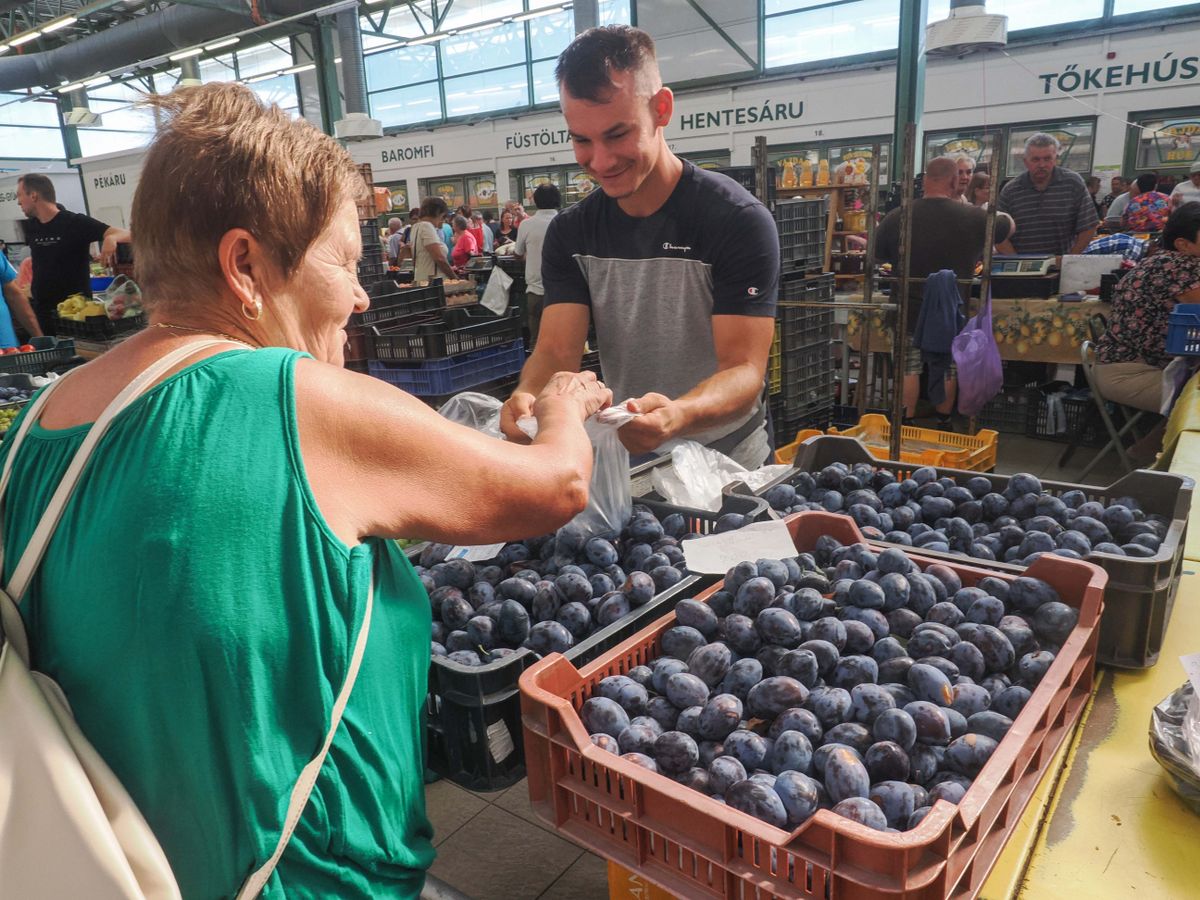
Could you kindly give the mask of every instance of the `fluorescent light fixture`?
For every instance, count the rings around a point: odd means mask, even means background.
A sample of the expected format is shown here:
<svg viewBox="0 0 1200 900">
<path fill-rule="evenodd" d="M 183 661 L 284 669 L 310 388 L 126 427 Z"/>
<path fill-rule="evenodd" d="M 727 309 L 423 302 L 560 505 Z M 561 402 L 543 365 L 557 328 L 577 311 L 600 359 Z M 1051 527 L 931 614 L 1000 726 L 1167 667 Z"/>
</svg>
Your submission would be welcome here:
<svg viewBox="0 0 1200 900">
<path fill-rule="evenodd" d="M 47 34 L 76 23 L 78 19 L 72 16 L 68 16 L 52 22 L 46 25 L 42 26 L 42 33 Z"/>
<path fill-rule="evenodd" d="M 282 74 L 279 72 L 272 72 L 245 79 L 243 80 L 247 84 L 251 84 L 275 78 Z"/>
<path fill-rule="evenodd" d="M 10 39 L 8 43 L 9 47 L 15 47 L 20 46 L 33 40 L 41 35 L 41 30 L 34 30 L 25 32 Z"/>
<path fill-rule="evenodd" d="M 338 56 L 340 57 L 335 57 L 334 62 L 335 65 L 340 65 L 342 62 L 342 57 Z"/>
<path fill-rule="evenodd" d="M 547 15 L 561 12 L 561 7 L 552 7 L 535 10 L 530 11 L 513 17 L 514 21 L 521 22 L 527 21 L 533 19 Z"/>
<path fill-rule="evenodd" d="M 198 46 L 169 55 L 168 59 L 172 61 L 179 61 L 188 58 L 200 55 L 203 51 L 203 47 Z"/>
<path fill-rule="evenodd" d="M 54 89 L 55 92 L 61 94 L 68 94 L 84 86 L 82 82 L 76 82 L 60 86 Z"/>
<path fill-rule="evenodd" d="M 296 65 L 282 70 L 281 74 L 297 74 L 315 69 L 315 63 L 313 63 Z"/>
<path fill-rule="evenodd" d="M 458 35 L 462 35 L 494 28 L 504 23 L 491 22 L 459 29 L 454 33 Z"/>
<path fill-rule="evenodd" d="M 9 44 L 5 43 L 0 43 L 0 55 L 6 52 L 10 49 Z"/>
<path fill-rule="evenodd" d="M 411 46 L 427 44 L 437 42 L 445 39 L 448 35 L 444 33 L 437 33 L 414 39 L 408 40 L 404 46 Z"/>
<path fill-rule="evenodd" d="M 238 43 L 240 39 L 237 37 L 232 37 L 212 43 L 204 45 L 204 51 L 211 51 L 233 45 Z"/>
<path fill-rule="evenodd" d="M 109 84 L 110 80 L 108 76 L 100 76 L 84 82 L 82 84 L 83 88 L 88 88 L 102 85 Z"/>
</svg>

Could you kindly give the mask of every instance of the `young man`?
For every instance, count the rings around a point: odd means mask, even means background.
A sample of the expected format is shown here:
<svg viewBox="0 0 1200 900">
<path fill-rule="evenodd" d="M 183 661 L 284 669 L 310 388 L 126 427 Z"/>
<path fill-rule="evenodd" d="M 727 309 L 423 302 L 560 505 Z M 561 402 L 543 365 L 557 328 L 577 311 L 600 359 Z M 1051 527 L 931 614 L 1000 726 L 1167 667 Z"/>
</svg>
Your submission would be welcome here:
<svg viewBox="0 0 1200 900">
<path fill-rule="evenodd" d="M 531 339 L 531 344 L 536 344 L 543 308 L 545 291 L 542 279 L 542 254 L 546 234 L 561 205 L 561 193 L 554 184 L 543 184 L 536 188 L 533 195 L 537 213 L 520 225 L 513 256 L 524 259 L 528 315 Z"/>
<path fill-rule="evenodd" d="M 57 204 L 54 185 L 48 176 L 32 173 L 18 178 L 17 203 L 28 218 L 23 223 L 26 241 L 30 247 L 33 267 L 32 306 L 43 332 L 53 334 L 56 326 L 58 303 L 76 292 L 90 297 L 90 243 L 101 243 L 101 257 L 106 266 L 115 262 L 118 243 L 131 241 L 129 230 L 109 226 L 88 216 L 66 210 Z"/>
<path fill-rule="evenodd" d="M 769 454 L 762 397 L 779 281 L 779 239 L 772 217 L 762 204 L 729 178 L 699 169 L 670 153 L 663 135 L 674 111 L 673 93 L 662 84 L 651 37 L 636 28 L 613 26 L 585 31 L 561 54 L 556 70 L 561 105 L 578 163 L 601 189 L 553 219 L 545 237 L 541 273 L 546 296 L 538 343 L 522 374 L 520 386 L 503 408 L 502 426 L 511 439 L 522 439 L 516 420 L 532 412 L 533 399 L 557 370 L 578 371 L 590 323 L 594 321 L 604 375 L 615 396 L 642 414 L 619 431 L 623 442 L 633 455 L 648 453 L 677 438 L 697 440 L 752 468 L 764 464 Z"/>
</svg>

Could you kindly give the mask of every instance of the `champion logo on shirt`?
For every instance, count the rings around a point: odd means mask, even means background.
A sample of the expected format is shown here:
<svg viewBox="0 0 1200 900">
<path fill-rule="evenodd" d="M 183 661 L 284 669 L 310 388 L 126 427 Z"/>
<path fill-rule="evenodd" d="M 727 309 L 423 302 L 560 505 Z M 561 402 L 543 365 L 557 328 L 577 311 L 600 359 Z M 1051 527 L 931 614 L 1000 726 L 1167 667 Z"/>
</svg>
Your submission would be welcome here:
<svg viewBox="0 0 1200 900">
<path fill-rule="evenodd" d="M 668 242 L 664 242 L 661 249 L 668 251 L 689 252 L 693 249 L 689 246 L 684 246 L 674 245 Z"/>
<path fill-rule="evenodd" d="M 752 297 L 758 296 L 759 292 L 760 293 L 758 288 L 752 286 L 747 289 L 747 294 Z"/>
</svg>

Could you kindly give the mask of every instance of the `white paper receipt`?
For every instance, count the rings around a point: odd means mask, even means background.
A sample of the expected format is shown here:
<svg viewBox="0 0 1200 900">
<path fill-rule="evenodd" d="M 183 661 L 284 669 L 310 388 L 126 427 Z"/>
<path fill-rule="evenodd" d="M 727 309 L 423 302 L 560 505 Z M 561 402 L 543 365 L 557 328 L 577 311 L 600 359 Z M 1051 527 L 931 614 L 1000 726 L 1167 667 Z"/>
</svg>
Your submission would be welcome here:
<svg viewBox="0 0 1200 900">
<path fill-rule="evenodd" d="M 472 562 L 486 562 L 496 557 L 506 544 L 505 542 L 488 545 L 470 546 L 456 546 L 447 554 L 446 559 L 462 559 Z"/>
<path fill-rule="evenodd" d="M 1191 683 L 1197 695 L 1200 695 L 1200 653 L 1194 653 L 1189 655 L 1180 657 L 1180 660 Z"/>
<path fill-rule="evenodd" d="M 738 563 L 746 560 L 791 558 L 796 556 L 798 552 L 787 526 L 781 521 L 773 520 L 748 525 L 738 530 L 683 541 L 680 545 L 685 557 L 687 568 L 694 573 L 722 575 Z"/>
</svg>

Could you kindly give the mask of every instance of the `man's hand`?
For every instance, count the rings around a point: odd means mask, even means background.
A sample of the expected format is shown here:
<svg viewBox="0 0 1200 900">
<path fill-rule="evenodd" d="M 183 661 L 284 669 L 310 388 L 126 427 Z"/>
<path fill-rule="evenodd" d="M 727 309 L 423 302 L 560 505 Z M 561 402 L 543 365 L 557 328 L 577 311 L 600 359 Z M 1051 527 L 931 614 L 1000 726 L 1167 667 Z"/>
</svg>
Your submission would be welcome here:
<svg viewBox="0 0 1200 900">
<path fill-rule="evenodd" d="M 573 403 L 580 414 L 581 421 L 611 405 L 612 398 L 611 391 L 590 371 L 578 372 L 560 372 L 553 375 L 541 393 L 534 402 L 534 415 L 540 417 L 542 411 L 549 405 L 566 401 Z"/>
<path fill-rule="evenodd" d="M 503 433 L 510 442 L 526 444 L 530 443 L 530 438 L 516 426 L 517 420 L 533 415 L 534 405 L 537 399 L 533 394 L 526 392 L 514 392 L 504 404 L 501 410 L 500 426 Z"/>
<path fill-rule="evenodd" d="M 650 452 L 683 432 L 686 426 L 686 420 L 682 410 L 676 402 L 659 393 L 650 393 L 629 401 L 627 407 L 633 412 L 642 414 L 621 428 L 618 433 L 622 442 L 631 454 L 636 455 Z"/>
</svg>

